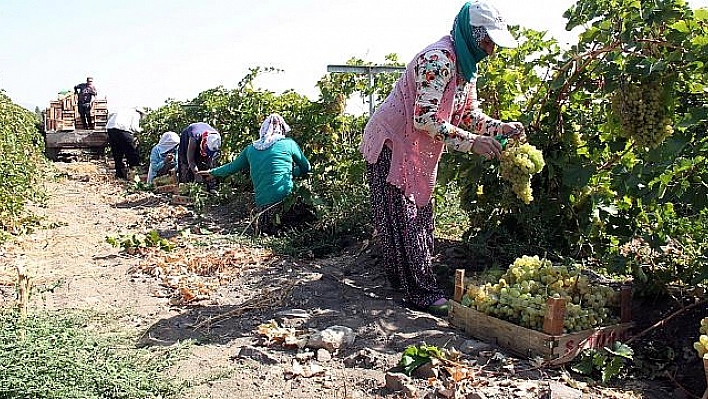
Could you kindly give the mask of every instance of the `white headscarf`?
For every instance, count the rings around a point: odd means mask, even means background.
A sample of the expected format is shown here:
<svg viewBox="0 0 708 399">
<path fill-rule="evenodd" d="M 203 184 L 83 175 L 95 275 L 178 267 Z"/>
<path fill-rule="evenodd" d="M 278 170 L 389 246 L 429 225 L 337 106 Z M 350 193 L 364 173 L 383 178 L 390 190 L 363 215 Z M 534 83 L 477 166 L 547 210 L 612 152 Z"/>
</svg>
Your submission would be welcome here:
<svg viewBox="0 0 708 399">
<path fill-rule="evenodd" d="M 158 148 L 160 154 L 163 154 L 173 150 L 177 146 L 179 145 L 180 139 L 179 135 L 177 133 L 170 131 L 163 133 L 156 147 Z"/>
<path fill-rule="evenodd" d="M 271 147 L 277 141 L 285 138 L 285 134 L 289 132 L 291 129 L 282 117 L 278 114 L 272 114 L 264 120 L 260 129 L 260 136 L 259 140 L 254 142 L 253 145 L 257 150 L 265 150 Z"/>
</svg>

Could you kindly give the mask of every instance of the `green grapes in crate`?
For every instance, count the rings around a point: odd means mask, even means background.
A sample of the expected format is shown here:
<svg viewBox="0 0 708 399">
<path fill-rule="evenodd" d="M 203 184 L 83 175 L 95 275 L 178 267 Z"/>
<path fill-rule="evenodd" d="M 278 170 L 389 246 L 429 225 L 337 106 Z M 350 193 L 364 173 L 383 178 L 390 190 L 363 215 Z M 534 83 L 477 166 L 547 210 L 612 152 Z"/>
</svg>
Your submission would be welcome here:
<svg viewBox="0 0 708 399">
<path fill-rule="evenodd" d="M 554 266 L 550 261 L 537 257 L 523 256 L 515 261 L 496 283 L 490 283 L 480 286 L 472 285 L 468 286 L 462 304 L 489 315 L 512 322 L 521 326 L 541 331 L 547 310 L 546 300 L 550 297 L 565 299 L 566 307 L 564 326 L 564 332 L 575 332 L 618 323 L 618 319 L 611 315 L 610 307 L 618 304 L 619 300 L 617 292 L 609 287 L 593 284 L 587 276 L 581 274 L 578 269 L 571 269 L 565 266 Z"/>
<path fill-rule="evenodd" d="M 701 335 L 700 334 L 699 340 L 694 343 L 694 347 L 698 353 L 699 357 L 703 358 L 708 356 L 708 317 L 701 319 L 699 331 Z"/>
</svg>

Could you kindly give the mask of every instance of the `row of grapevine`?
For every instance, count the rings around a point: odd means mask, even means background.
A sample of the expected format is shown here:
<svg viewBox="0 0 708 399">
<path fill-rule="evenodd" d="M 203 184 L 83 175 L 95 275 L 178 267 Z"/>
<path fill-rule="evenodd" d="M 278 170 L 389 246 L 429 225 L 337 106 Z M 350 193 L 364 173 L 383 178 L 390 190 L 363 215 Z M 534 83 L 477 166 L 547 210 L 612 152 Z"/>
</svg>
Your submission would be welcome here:
<svg viewBox="0 0 708 399">
<path fill-rule="evenodd" d="M 0 170 L 2 174 L 0 181 L 0 233 L 0 241 L 6 238 L 7 234 L 15 232 L 26 216 L 25 207 L 27 200 L 38 200 L 42 198 L 42 166 L 44 162 L 43 152 L 44 148 L 43 139 L 37 128 L 38 122 L 36 115 L 12 102 L 10 98 L 0 91 Z"/>
<path fill-rule="evenodd" d="M 528 128 L 529 142 L 544 154 L 545 168 L 533 177 L 520 199 L 507 181 L 501 178 L 500 162 L 453 152 L 444 155 L 440 168 L 437 196 L 442 199 L 453 186 L 461 189 L 460 204 L 469 214 L 471 227 L 465 237 L 478 256 L 503 265 L 522 255 L 536 254 L 556 258 L 591 258 L 616 273 L 632 273 L 643 281 L 699 283 L 708 278 L 708 167 L 708 139 L 705 134 L 708 116 L 708 94 L 705 62 L 708 57 L 708 10 L 689 8 L 683 0 L 640 2 L 633 0 L 580 0 L 566 12 L 569 29 L 582 25 L 587 28 L 573 47 L 566 51 L 542 32 L 515 27 L 521 46 L 504 50 L 480 64 L 478 88 L 484 112 L 499 119 L 522 121 Z M 377 76 L 376 85 L 368 88 L 365 75 L 327 74 L 318 84 L 322 96 L 315 102 L 290 91 L 279 95 L 252 88 L 253 79 L 263 70 L 253 69 L 233 91 L 220 88 L 204 91 L 188 105 L 172 101 L 151 113 L 146 125 L 154 143 L 159 133 L 168 130 L 179 131 L 190 122 L 204 120 L 224 132 L 226 161 L 256 138 L 261 120 L 271 112 L 280 112 L 293 127 L 293 134 L 315 166 L 315 174 L 305 182 L 310 201 L 328 213 L 332 228 L 353 215 L 368 215 L 363 162 L 356 150 L 365 119 L 342 114 L 343 100 L 357 91 L 366 97 L 371 91 L 382 102 L 397 76 Z M 386 57 L 390 65 L 400 65 L 394 54 Z M 365 65 L 363 60 L 349 60 L 352 65 Z"/>
<path fill-rule="evenodd" d="M 358 144 L 366 118 L 344 114 L 345 100 L 355 92 L 367 90 L 365 77 L 351 74 L 327 75 L 318 83 L 321 94 L 316 102 L 291 91 L 279 94 L 253 88 L 253 81 L 260 73 L 278 73 L 275 69 L 254 68 L 242 80 L 235 89 L 216 88 L 202 92 L 197 97 L 186 102 L 169 101 L 163 106 L 151 112 L 143 122 L 146 133 L 141 139 L 142 151 L 148 151 L 158 139 L 161 133 L 170 130 L 179 132 L 190 123 L 203 120 L 222 132 L 222 164 L 236 157 L 242 149 L 258 138 L 258 132 L 263 119 L 271 113 L 280 113 L 292 128 L 290 135 L 299 143 L 314 168 L 309 178 L 298 181 L 298 193 L 310 204 L 317 208 L 320 220 L 318 229 L 331 235 L 342 232 L 358 234 L 362 232 L 369 217 L 368 200 L 364 177 L 364 162 L 358 151 Z M 222 187 L 235 190 L 235 194 L 251 191 L 250 181 L 245 174 L 231 177 Z M 390 87 L 390 82 L 386 85 L 379 83 L 373 88 Z M 349 63 L 363 64 L 362 60 L 353 60 Z"/>
</svg>

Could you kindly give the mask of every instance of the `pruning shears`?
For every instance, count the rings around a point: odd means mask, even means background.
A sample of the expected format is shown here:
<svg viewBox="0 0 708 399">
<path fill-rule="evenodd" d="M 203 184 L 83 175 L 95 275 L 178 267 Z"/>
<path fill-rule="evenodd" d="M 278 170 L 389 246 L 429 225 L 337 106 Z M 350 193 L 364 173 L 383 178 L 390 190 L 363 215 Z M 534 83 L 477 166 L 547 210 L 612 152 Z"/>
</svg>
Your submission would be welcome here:
<svg viewBox="0 0 708 399">
<path fill-rule="evenodd" d="M 509 137 L 508 133 L 506 134 L 501 134 L 497 135 L 494 137 L 501 145 L 502 150 L 505 149 L 506 146 L 508 142 Z"/>
<path fill-rule="evenodd" d="M 506 145 L 508 144 L 509 138 L 517 135 L 522 132 L 520 131 L 523 129 L 517 128 L 515 129 L 510 131 L 506 133 L 496 135 L 494 138 L 496 140 L 501 144 L 502 149 L 505 149 Z"/>
</svg>

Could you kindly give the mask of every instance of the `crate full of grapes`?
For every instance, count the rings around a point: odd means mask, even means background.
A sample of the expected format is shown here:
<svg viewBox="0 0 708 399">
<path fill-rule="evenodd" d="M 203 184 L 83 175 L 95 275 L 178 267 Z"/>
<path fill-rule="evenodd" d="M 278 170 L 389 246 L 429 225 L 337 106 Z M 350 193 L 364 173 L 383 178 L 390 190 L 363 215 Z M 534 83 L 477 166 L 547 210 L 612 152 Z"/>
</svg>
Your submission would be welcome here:
<svg viewBox="0 0 708 399">
<path fill-rule="evenodd" d="M 585 349 L 607 347 L 617 341 L 625 341 L 629 336 L 631 326 L 631 287 L 626 285 L 615 288 L 605 284 L 599 284 L 578 269 L 552 265 L 550 261 L 536 257 L 523 256 L 515 261 L 497 282 L 480 285 L 470 284 L 465 286 L 464 270 L 456 270 L 455 296 L 451 304 L 449 316 L 451 324 L 464 330 L 473 337 L 496 344 L 517 354 L 531 358 L 542 357 L 547 365 L 559 365 L 570 361 Z"/>
</svg>

